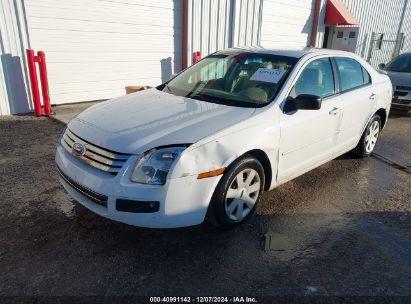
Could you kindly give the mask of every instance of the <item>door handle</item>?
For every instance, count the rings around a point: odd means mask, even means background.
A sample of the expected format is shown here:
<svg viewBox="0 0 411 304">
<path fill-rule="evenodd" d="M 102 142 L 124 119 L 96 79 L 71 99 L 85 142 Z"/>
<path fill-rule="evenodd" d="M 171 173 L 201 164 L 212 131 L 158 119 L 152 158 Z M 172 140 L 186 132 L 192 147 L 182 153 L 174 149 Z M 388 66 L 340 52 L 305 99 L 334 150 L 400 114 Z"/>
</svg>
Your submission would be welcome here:
<svg viewBox="0 0 411 304">
<path fill-rule="evenodd" d="M 373 92 L 369 97 L 369 99 L 374 100 L 375 99 L 375 95 Z"/>
<path fill-rule="evenodd" d="M 333 109 L 329 111 L 329 114 L 332 115 L 336 115 L 340 112 L 340 108 L 336 107 L 333 108 Z"/>
</svg>

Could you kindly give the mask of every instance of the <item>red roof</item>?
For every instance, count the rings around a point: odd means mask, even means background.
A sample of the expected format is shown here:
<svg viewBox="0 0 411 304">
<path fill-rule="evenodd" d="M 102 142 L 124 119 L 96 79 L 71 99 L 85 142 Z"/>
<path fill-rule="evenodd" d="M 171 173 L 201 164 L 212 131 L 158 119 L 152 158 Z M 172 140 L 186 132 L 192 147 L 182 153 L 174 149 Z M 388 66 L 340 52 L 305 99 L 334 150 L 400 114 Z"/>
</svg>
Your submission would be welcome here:
<svg viewBox="0 0 411 304">
<path fill-rule="evenodd" d="M 324 23 L 327 25 L 357 25 L 359 24 L 358 20 L 354 17 L 343 3 L 337 0 L 327 0 L 325 19 Z"/>
</svg>

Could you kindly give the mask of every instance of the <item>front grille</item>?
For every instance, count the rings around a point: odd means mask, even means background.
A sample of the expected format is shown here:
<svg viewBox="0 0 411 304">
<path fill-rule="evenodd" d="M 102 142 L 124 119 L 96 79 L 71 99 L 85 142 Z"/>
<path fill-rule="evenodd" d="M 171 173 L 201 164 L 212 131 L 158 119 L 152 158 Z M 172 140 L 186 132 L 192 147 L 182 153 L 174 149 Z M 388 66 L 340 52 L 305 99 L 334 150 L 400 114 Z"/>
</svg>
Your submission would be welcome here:
<svg viewBox="0 0 411 304">
<path fill-rule="evenodd" d="M 393 102 L 393 103 L 397 104 L 410 105 L 411 103 L 411 101 L 409 100 L 394 99 Z"/>
<path fill-rule="evenodd" d="M 79 137 L 72 132 L 67 128 L 61 140 L 61 144 L 67 151 L 87 164 L 98 169 L 114 174 L 117 174 L 130 156 L 130 154 L 120 153 L 111 151 L 95 145 Z M 73 151 L 73 145 L 76 143 L 81 145 L 85 148 L 84 153 L 79 154 Z"/>
<path fill-rule="evenodd" d="M 395 91 L 394 93 L 394 97 L 402 97 L 407 95 L 409 93 L 400 91 Z"/>
<path fill-rule="evenodd" d="M 396 89 L 399 90 L 411 91 L 411 87 L 407 86 L 397 86 Z"/>
<path fill-rule="evenodd" d="M 107 206 L 108 197 L 102 194 L 100 194 L 89 189 L 79 184 L 73 180 L 61 171 L 61 169 L 57 167 L 58 172 L 62 179 L 74 189 L 78 192 L 94 202 L 104 207 L 108 207 Z"/>
</svg>

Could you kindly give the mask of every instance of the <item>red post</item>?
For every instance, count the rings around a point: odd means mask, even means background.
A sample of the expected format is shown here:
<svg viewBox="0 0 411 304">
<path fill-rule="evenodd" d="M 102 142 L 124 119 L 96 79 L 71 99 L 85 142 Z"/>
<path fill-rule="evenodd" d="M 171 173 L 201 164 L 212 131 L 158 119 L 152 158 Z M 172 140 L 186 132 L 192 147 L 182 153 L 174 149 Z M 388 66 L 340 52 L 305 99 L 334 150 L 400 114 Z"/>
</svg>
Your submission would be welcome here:
<svg viewBox="0 0 411 304">
<path fill-rule="evenodd" d="M 197 51 L 193 53 L 192 62 L 192 64 L 194 64 L 201 60 L 201 52 L 199 51 Z"/>
<path fill-rule="evenodd" d="M 50 101 L 48 83 L 47 73 L 45 57 L 45 53 L 42 51 L 38 51 L 39 64 L 39 68 L 41 83 L 43 99 L 44 113 L 47 116 L 52 115 Z"/>
<path fill-rule="evenodd" d="M 26 51 L 30 78 L 32 93 L 33 98 L 34 110 L 36 116 L 41 116 L 42 114 L 42 110 L 40 101 L 40 97 L 38 83 L 37 75 L 36 71 L 35 60 L 34 51 L 30 49 L 27 49 Z"/>
<path fill-rule="evenodd" d="M 192 60 L 192 64 L 194 64 L 201 60 L 201 52 L 199 51 L 195 51 L 197 52 L 193 52 Z M 195 81 L 196 83 L 200 82 L 201 79 L 200 74 L 199 72 L 196 72 L 195 77 Z"/>
</svg>

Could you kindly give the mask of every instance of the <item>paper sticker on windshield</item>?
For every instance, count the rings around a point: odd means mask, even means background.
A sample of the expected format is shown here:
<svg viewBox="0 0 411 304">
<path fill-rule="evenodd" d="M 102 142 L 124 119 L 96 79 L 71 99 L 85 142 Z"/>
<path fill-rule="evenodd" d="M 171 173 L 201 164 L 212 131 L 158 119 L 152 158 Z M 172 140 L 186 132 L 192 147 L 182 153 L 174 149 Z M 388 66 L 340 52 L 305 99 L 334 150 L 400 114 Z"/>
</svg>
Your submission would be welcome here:
<svg viewBox="0 0 411 304">
<path fill-rule="evenodd" d="M 279 69 L 259 68 L 252 76 L 249 80 L 274 83 L 278 83 L 286 71 Z"/>
</svg>

